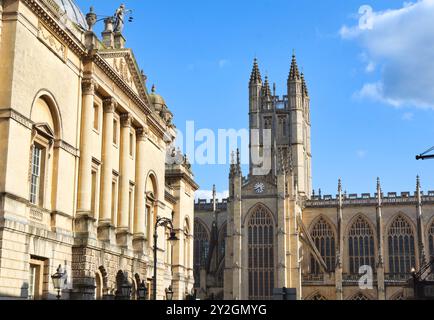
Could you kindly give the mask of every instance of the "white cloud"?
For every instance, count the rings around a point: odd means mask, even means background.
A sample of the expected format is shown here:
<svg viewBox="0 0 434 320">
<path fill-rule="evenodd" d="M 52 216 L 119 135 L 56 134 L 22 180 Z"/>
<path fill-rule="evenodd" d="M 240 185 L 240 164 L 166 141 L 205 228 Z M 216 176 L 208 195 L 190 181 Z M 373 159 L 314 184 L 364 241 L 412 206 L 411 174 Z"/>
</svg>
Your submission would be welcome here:
<svg viewBox="0 0 434 320">
<path fill-rule="evenodd" d="M 357 41 L 366 55 L 365 61 L 366 65 L 365 71 L 369 73 L 378 68 L 381 72 L 381 78 L 374 82 L 365 84 L 355 95 L 361 97 L 368 97 L 396 107 L 403 106 L 427 107 L 434 108 L 434 92 L 433 88 L 434 80 L 434 29 L 434 0 L 421 0 L 405 3 L 402 8 L 383 11 L 373 11 L 366 19 L 366 11 L 356 26 L 342 26 L 339 33 L 342 39 Z"/>
<path fill-rule="evenodd" d="M 196 201 L 199 199 L 205 199 L 209 200 L 212 199 L 212 190 L 199 190 L 195 192 L 195 199 Z M 216 198 L 220 201 L 229 197 L 229 192 L 227 189 L 226 191 L 220 192 L 216 192 Z"/>
<path fill-rule="evenodd" d="M 219 68 L 223 68 L 228 65 L 229 61 L 226 59 L 220 59 L 218 62 Z"/>
<path fill-rule="evenodd" d="M 367 154 L 367 151 L 365 150 L 357 150 L 356 153 L 357 157 L 363 159 L 361 158 L 365 158 Z"/>
<path fill-rule="evenodd" d="M 410 112 L 407 112 L 402 115 L 402 120 L 408 121 L 412 121 L 414 118 L 414 114 Z"/>
</svg>

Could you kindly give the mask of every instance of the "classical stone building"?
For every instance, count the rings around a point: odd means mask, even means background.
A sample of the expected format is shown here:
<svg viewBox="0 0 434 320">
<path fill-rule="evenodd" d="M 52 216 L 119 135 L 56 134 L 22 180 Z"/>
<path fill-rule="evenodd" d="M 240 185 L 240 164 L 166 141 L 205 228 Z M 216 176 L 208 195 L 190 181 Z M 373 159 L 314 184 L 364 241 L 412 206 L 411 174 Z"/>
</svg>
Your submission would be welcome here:
<svg viewBox="0 0 434 320">
<path fill-rule="evenodd" d="M 229 198 L 222 201 L 199 200 L 195 206 L 195 253 L 194 258 L 195 286 L 201 299 L 271 299 L 275 288 L 296 288 L 298 299 L 315 299 L 319 300 L 336 299 L 404 299 L 410 294 L 405 288 L 413 267 L 417 270 L 434 256 L 434 191 L 422 192 L 418 176 L 414 192 L 383 193 L 378 179 L 375 194 L 346 194 L 339 180 L 336 196 L 313 193 L 311 185 L 310 111 L 309 93 L 303 74 L 299 73 L 295 55 L 291 64 L 287 85 L 287 95 L 280 98 L 271 92 L 268 79 L 263 82 L 255 59 L 249 83 L 249 106 L 250 129 L 260 129 L 258 137 L 251 133 L 250 149 L 261 154 L 271 153 L 270 170 L 263 173 L 256 171 L 258 163 L 251 158 L 248 176 L 243 176 L 239 158 L 231 164 L 229 176 Z M 359 271 L 362 266 L 372 282 L 372 288 L 368 280 L 359 285 L 362 276 Z M 265 131 L 261 129 L 271 129 L 271 143 L 265 143 Z"/>
<path fill-rule="evenodd" d="M 131 298 L 135 299 L 139 283 L 146 281 L 149 294 L 156 290 L 158 299 L 165 298 L 165 289 L 172 285 L 175 299 L 183 299 L 193 286 L 193 219 L 194 193 L 197 188 L 188 160 L 174 164 L 166 164 L 167 151 L 175 138 L 175 128 L 172 122 L 173 116 L 160 95 L 147 91 L 145 74 L 139 69 L 132 50 L 126 48 L 122 30 L 127 11 L 121 6 L 113 18 L 105 19 L 102 40 L 91 30 L 97 19 L 92 11 L 85 17 L 72 0 L 0 0 L 0 298 L 51 299 L 57 293 L 50 278 L 60 264 L 66 272 L 66 286 L 62 293 L 63 298 L 80 299 L 109 298 L 122 293 L 121 286 L 132 286 Z M 154 225 L 158 216 L 171 219 L 178 239 L 172 246 L 168 240 L 168 228 L 158 227 L 157 258 L 157 288 L 151 287 L 154 269 L 153 246 Z"/>
</svg>

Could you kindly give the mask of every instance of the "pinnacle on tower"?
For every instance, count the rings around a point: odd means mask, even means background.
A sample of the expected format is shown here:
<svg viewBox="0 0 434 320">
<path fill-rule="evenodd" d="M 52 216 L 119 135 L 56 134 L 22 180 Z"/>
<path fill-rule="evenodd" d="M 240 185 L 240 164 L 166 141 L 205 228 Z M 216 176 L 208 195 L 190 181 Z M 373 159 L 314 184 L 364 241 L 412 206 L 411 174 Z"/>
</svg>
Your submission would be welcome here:
<svg viewBox="0 0 434 320">
<path fill-rule="evenodd" d="M 300 80 L 300 75 L 296 59 L 295 53 L 293 53 L 292 58 L 291 66 L 290 70 L 289 79 L 287 80 Z"/>
<path fill-rule="evenodd" d="M 268 78 L 268 76 L 265 76 L 265 80 L 263 88 L 263 94 L 266 98 L 267 97 L 271 96 L 271 92 L 269 83 Z"/>
<path fill-rule="evenodd" d="M 308 97 L 309 95 L 306 82 L 305 80 L 304 73 L 301 73 L 302 88 L 302 92 L 305 97 Z"/>
<path fill-rule="evenodd" d="M 250 83 L 262 83 L 262 80 L 259 68 L 257 61 L 257 60 L 255 57 L 252 72 L 250 78 Z"/>
<path fill-rule="evenodd" d="M 381 178 L 377 177 L 377 193 L 380 194 L 381 192 L 381 186 L 380 179 Z"/>
</svg>

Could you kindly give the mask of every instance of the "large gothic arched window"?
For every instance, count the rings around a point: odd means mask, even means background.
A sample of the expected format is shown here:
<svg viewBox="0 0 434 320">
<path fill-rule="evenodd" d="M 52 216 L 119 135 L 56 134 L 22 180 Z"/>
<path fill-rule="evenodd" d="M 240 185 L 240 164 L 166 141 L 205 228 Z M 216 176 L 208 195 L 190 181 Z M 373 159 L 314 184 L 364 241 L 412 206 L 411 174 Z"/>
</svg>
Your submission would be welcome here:
<svg viewBox="0 0 434 320">
<path fill-rule="evenodd" d="M 415 244 L 413 231 L 408 221 L 401 215 L 398 215 L 391 225 L 388 232 L 389 265 L 389 272 L 392 274 L 405 274 L 410 273 L 411 269 L 415 266 Z"/>
<path fill-rule="evenodd" d="M 325 262 L 329 270 L 334 270 L 335 266 L 335 235 L 329 223 L 321 216 L 312 229 L 311 236 L 317 248 Z M 315 259 L 311 256 L 311 274 L 320 274 L 321 270 L 319 265 Z"/>
<path fill-rule="evenodd" d="M 272 216 L 263 206 L 258 206 L 251 216 L 248 222 L 248 265 L 249 287 L 249 300 L 266 300 L 271 298 L 274 285 L 274 254 L 273 250 L 274 236 L 274 230 Z"/>
<path fill-rule="evenodd" d="M 202 223 L 196 220 L 194 224 L 194 268 L 195 286 L 198 287 L 200 286 L 200 269 L 205 266 L 208 255 L 209 247 L 209 238 L 208 233 L 206 229 Z"/>
<path fill-rule="evenodd" d="M 363 217 L 359 216 L 356 220 L 352 225 L 349 231 L 348 237 L 349 255 L 349 259 L 350 273 L 354 274 L 358 274 L 360 266 L 368 265 L 374 268 L 375 266 L 375 256 L 374 237 L 374 233 L 370 225 Z"/>
<path fill-rule="evenodd" d="M 224 257 L 225 253 L 225 247 L 227 232 L 227 225 L 225 224 L 221 229 L 219 233 L 219 239 L 218 243 L 219 249 L 219 259 L 221 259 Z"/>
</svg>

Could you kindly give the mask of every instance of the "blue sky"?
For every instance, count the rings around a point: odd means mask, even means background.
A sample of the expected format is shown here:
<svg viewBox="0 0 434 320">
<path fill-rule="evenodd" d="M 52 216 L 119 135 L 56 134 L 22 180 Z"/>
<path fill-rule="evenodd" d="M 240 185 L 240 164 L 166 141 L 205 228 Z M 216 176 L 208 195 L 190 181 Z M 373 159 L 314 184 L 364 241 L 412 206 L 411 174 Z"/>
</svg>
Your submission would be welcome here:
<svg viewBox="0 0 434 320">
<path fill-rule="evenodd" d="M 133 49 L 139 64 L 148 77 L 148 89 L 155 83 L 158 93 L 162 95 L 175 115 L 175 123 L 181 131 L 185 131 L 185 121 L 194 120 L 196 128 L 223 129 L 242 129 L 248 126 L 248 83 L 253 58 L 257 56 L 262 75 L 268 74 L 271 82 L 276 82 L 278 95 L 284 94 L 293 49 L 295 49 L 299 66 L 305 73 L 311 97 L 313 172 L 313 184 L 315 189 L 321 188 L 324 195 L 336 193 L 338 177 L 342 178 L 344 189 L 350 193 L 375 192 L 376 177 L 380 175 L 384 192 L 415 191 L 415 175 L 421 174 L 423 190 L 434 190 L 434 161 L 417 162 L 414 156 L 434 145 L 434 66 L 430 65 L 434 59 L 434 0 L 404 3 L 400 1 L 315 0 L 291 1 L 286 0 L 214 1 L 185 0 L 125 1 L 126 6 L 134 10 L 134 22 L 126 25 L 124 33 L 129 47 Z M 195 178 L 203 190 L 210 190 L 214 182 L 220 192 L 228 189 L 228 165 L 194 165 Z M 119 3 L 115 1 L 91 1 L 77 0 L 85 14 L 91 4 L 99 15 L 112 15 Z M 369 30 L 359 28 L 359 9 L 363 4 L 373 7 L 372 26 Z"/>
</svg>

